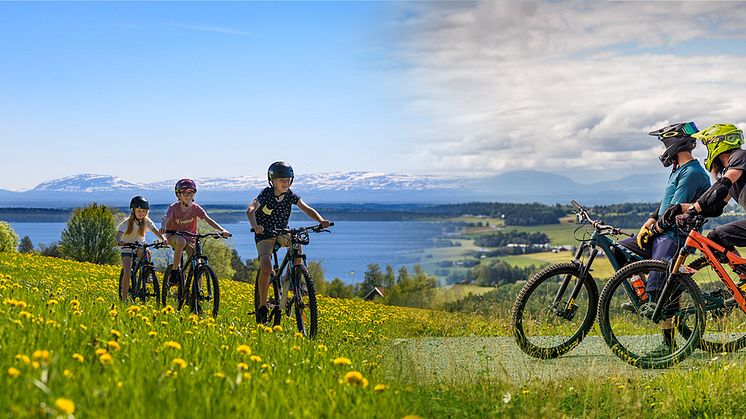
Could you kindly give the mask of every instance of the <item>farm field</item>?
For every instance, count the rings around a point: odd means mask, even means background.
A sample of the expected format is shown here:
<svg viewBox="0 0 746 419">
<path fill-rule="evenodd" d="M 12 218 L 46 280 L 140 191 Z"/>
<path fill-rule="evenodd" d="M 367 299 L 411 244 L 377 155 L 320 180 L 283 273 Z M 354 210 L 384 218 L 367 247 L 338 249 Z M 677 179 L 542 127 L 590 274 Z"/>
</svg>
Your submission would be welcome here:
<svg viewBox="0 0 746 419">
<path fill-rule="evenodd" d="M 566 368 L 568 364 L 522 357 L 520 365 L 529 370 L 540 365 L 550 379 L 516 383 L 480 373 L 455 376 L 412 376 L 402 363 L 414 366 L 427 361 L 408 349 L 407 358 L 398 358 L 390 344 L 403 341 L 422 342 L 407 348 L 428 348 L 441 337 L 459 348 L 458 363 L 473 359 L 475 371 L 489 371 L 479 366 L 500 365 L 500 351 L 487 351 L 471 344 L 476 337 L 504 336 L 511 349 L 507 319 L 486 320 L 475 316 L 384 306 L 376 303 L 320 297 L 321 320 L 319 337 L 313 341 L 297 336 L 288 318 L 279 329 L 258 327 L 249 319 L 251 285 L 221 280 L 221 312 L 217 319 L 198 317 L 151 304 L 120 304 L 114 300 L 118 267 L 87 264 L 37 256 L 0 253 L 0 388 L 0 410 L 10 417 L 291 417 L 518 417 L 645 416 L 668 417 L 695 416 L 740 416 L 746 413 L 746 389 L 741 385 L 746 368 L 734 358 L 723 357 L 719 362 L 690 363 L 655 376 L 645 375 L 617 360 L 615 369 L 593 376 L 551 372 L 553 368 Z M 438 356 L 440 362 L 448 362 L 448 352 Z M 464 346 L 458 346 L 458 337 L 465 337 Z"/>
</svg>

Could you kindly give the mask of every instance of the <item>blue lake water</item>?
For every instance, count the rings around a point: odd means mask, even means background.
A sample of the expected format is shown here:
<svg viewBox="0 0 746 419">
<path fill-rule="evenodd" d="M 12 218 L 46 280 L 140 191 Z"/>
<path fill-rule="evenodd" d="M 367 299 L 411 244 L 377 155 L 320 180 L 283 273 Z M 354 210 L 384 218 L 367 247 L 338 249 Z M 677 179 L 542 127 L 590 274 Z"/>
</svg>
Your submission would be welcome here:
<svg viewBox="0 0 746 419">
<path fill-rule="evenodd" d="M 310 234 L 311 243 L 304 249 L 310 260 L 320 261 L 328 280 L 338 277 L 347 283 L 360 282 L 368 264 L 377 263 L 383 268 L 389 263 L 396 269 L 402 266 L 411 267 L 416 264 L 424 262 L 424 249 L 432 246 L 432 240 L 440 235 L 442 224 L 422 222 L 386 221 L 340 221 L 330 228 L 332 233 Z M 35 247 L 58 241 L 66 223 L 26 223 L 12 222 L 11 225 L 19 237 L 29 236 Z M 257 257 L 253 234 L 248 222 L 222 225 L 234 234 L 228 243 L 237 250 L 243 259 Z M 291 222 L 291 227 L 312 226 L 312 222 Z M 156 238 L 149 233 L 147 237 L 149 241 Z"/>
</svg>

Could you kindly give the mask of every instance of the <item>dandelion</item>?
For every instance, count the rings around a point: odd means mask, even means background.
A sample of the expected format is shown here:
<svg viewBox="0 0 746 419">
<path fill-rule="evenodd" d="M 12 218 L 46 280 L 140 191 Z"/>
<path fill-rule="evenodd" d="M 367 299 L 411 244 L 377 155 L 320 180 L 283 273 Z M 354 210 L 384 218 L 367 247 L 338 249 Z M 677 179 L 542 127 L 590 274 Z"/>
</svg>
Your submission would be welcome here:
<svg viewBox="0 0 746 419">
<path fill-rule="evenodd" d="M 135 315 L 141 310 L 140 306 L 136 305 L 129 307 L 126 311 L 126 313 L 131 315 Z"/>
<path fill-rule="evenodd" d="M 155 331 L 150 331 L 148 334 L 149 337 L 154 337 L 158 335 L 159 334 Z"/>
<path fill-rule="evenodd" d="M 248 365 L 246 363 L 242 362 L 241 362 L 237 364 L 237 368 L 240 370 L 244 370 L 248 369 Z"/>
<path fill-rule="evenodd" d="M 172 341 L 168 341 L 163 344 L 164 348 L 168 348 L 177 350 L 181 350 L 183 348 L 182 347 L 178 342 Z"/>
<path fill-rule="evenodd" d="M 48 360 L 50 354 L 48 350 L 37 350 L 32 354 L 32 358 L 36 360 L 37 359 Z"/>
<path fill-rule="evenodd" d="M 343 365 L 348 366 L 352 364 L 351 360 L 349 358 L 343 357 L 338 357 L 332 361 L 334 365 Z"/>
<path fill-rule="evenodd" d="M 115 329 L 111 329 L 111 334 L 117 338 L 120 338 L 122 334 L 121 333 L 121 332 Z"/>
<path fill-rule="evenodd" d="M 99 355 L 99 357 L 104 354 L 107 353 L 107 349 L 103 348 L 97 348 L 95 352 L 98 357 Z"/>
<path fill-rule="evenodd" d="M 29 357 L 27 355 L 23 354 L 17 354 L 15 357 L 16 360 L 19 360 L 25 364 L 29 364 L 31 361 Z"/>
<path fill-rule="evenodd" d="M 73 377 L 73 373 L 69 370 L 64 368 L 63 375 L 68 378 L 72 378 Z"/>
<path fill-rule="evenodd" d="M 270 365 L 265 363 L 261 365 L 261 369 L 266 370 L 270 368 Z"/>
<path fill-rule="evenodd" d="M 402 418 L 403 419 L 423 419 L 422 417 L 415 415 L 407 415 Z"/>
<path fill-rule="evenodd" d="M 7 375 L 12 378 L 15 378 L 21 375 L 21 372 L 17 368 L 11 367 L 7 369 Z"/>
<path fill-rule="evenodd" d="M 238 345 L 237 351 L 239 354 L 246 355 L 250 355 L 252 351 L 251 352 L 251 348 L 247 345 L 243 344 L 239 346 Z"/>
<path fill-rule="evenodd" d="M 31 364 L 34 369 L 38 369 L 40 366 L 39 362 L 35 361 L 34 360 Z"/>
<path fill-rule="evenodd" d="M 71 414 L 75 412 L 75 403 L 71 400 L 63 398 L 59 398 L 55 401 L 55 405 L 57 409 L 66 414 Z"/>
<path fill-rule="evenodd" d="M 225 378 L 225 374 L 222 372 L 219 371 L 214 373 L 214 377 L 222 379 L 223 378 Z"/>
<path fill-rule="evenodd" d="M 30 319 L 33 318 L 33 314 L 30 313 L 26 311 L 22 311 L 20 312 L 19 313 L 19 317 L 26 319 Z"/>
<path fill-rule="evenodd" d="M 251 374 L 249 372 L 245 372 L 241 375 L 243 376 L 243 380 L 249 380 L 251 378 Z"/>
<path fill-rule="evenodd" d="M 87 331 L 88 327 L 86 325 L 82 324 L 79 326 L 82 331 Z"/>
<path fill-rule="evenodd" d="M 256 355 L 252 355 L 249 359 L 253 362 L 257 362 L 258 363 L 262 361 L 262 358 L 260 356 Z"/>
<path fill-rule="evenodd" d="M 284 329 L 281 328 L 283 327 L 279 325 L 275 325 L 273 328 L 274 331 L 276 332 L 280 332 Z"/>
<path fill-rule="evenodd" d="M 300 351 L 301 348 L 298 345 L 294 345 L 292 348 L 293 351 Z"/>
<path fill-rule="evenodd" d="M 99 362 L 103 365 L 111 365 L 113 362 L 113 360 L 112 356 L 108 353 L 103 353 L 103 354 L 99 356 Z"/>
<path fill-rule="evenodd" d="M 181 369 L 182 369 L 186 368 L 187 364 L 187 363 L 184 359 L 178 358 L 174 358 L 171 362 L 172 365 L 176 366 Z"/>
<path fill-rule="evenodd" d="M 305 336 L 302 333 L 298 332 L 297 332 L 293 335 L 298 338 L 302 338 Z"/>
<path fill-rule="evenodd" d="M 76 299 L 70 301 L 70 305 L 73 310 L 78 310 L 80 306 L 80 301 L 79 301 Z"/>
<path fill-rule="evenodd" d="M 164 314 L 171 314 L 175 312 L 174 308 L 170 305 L 167 305 L 160 311 Z"/>
<path fill-rule="evenodd" d="M 328 350 L 327 346 L 323 344 L 319 344 L 317 347 L 318 350 L 322 352 L 326 352 Z"/>
<path fill-rule="evenodd" d="M 365 389 L 368 385 L 368 381 L 360 372 L 356 371 L 350 371 L 345 374 L 343 381 L 344 383 L 353 386 L 361 386 Z"/>
<path fill-rule="evenodd" d="M 380 383 L 375 385 L 374 390 L 376 392 L 382 392 L 387 389 L 387 386 L 384 384 Z"/>
<path fill-rule="evenodd" d="M 120 346 L 118 342 L 114 341 L 108 341 L 107 344 L 108 348 L 109 348 L 116 351 L 120 350 Z"/>
<path fill-rule="evenodd" d="M 51 299 L 47 301 L 47 305 L 50 306 L 52 306 L 58 304 L 58 301 L 54 299 Z"/>
<path fill-rule="evenodd" d="M 267 326 L 268 327 L 264 327 L 264 332 L 269 334 L 273 333 L 273 329 Z"/>
</svg>

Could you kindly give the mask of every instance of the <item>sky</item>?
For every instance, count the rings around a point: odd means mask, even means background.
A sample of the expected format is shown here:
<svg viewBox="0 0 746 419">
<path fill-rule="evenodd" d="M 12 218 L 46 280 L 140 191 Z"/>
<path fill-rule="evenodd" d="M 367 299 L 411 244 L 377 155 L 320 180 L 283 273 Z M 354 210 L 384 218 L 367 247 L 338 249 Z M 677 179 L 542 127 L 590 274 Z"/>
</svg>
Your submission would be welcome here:
<svg viewBox="0 0 746 419">
<path fill-rule="evenodd" d="M 336 171 L 360 171 L 479 176 L 526 169 L 554 172 L 586 183 L 663 170 L 657 158 L 664 147 L 647 132 L 675 122 L 695 121 L 700 128 L 723 121 L 746 127 L 746 3 L 734 2 L 386 2 L 158 2 L 0 3 L 0 189 L 25 190 L 47 180 L 82 173 L 109 174 L 140 183 L 183 177 L 262 176 L 272 161 L 288 160 L 298 174 Z M 706 153 L 701 145 L 693 153 L 702 161 Z"/>
</svg>

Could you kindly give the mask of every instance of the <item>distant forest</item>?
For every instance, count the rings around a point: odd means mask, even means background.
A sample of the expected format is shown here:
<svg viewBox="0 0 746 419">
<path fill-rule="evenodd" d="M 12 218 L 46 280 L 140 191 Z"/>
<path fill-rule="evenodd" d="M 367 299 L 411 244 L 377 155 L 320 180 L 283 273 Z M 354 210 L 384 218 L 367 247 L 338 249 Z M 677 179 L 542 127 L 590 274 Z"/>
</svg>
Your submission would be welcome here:
<svg viewBox="0 0 746 419">
<path fill-rule="evenodd" d="M 572 206 L 556 204 L 555 205 L 488 202 L 469 202 L 471 203 L 430 205 L 424 204 L 312 204 L 327 219 L 341 221 L 436 221 L 449 218 L 465 216 L 473 216 L 502 219 L 508 226 L 528 226 L 559 223 L 559 219 L 572 214 Z M 635 228 L 644 223 L 650 213 L 658 207 L 658 203 L 627 203 L 587 207 L 591 216 L 621 228 Z M 14 222 L 67 222 L 73 209 L 16 208 L 0 208 L 0 220 Z M 246 207 L 242 205 L 203 205 L 212 217 L 221 223 L 233 223 L 246 221 L 245 211 Z M 706 227 L 709 228 L 746 217 L 738 204 L 731 204 L 726 209 L 726 215 L 710 220 Z M 149 216 L 158 223 L 165 213 L 167 205 L 153 205 Z M 296 209 L 290 219 L 305 220 L 306 216 Z M 128 213 L 128 208 L 116 208 L 123 213 Z"/>
</svg>

